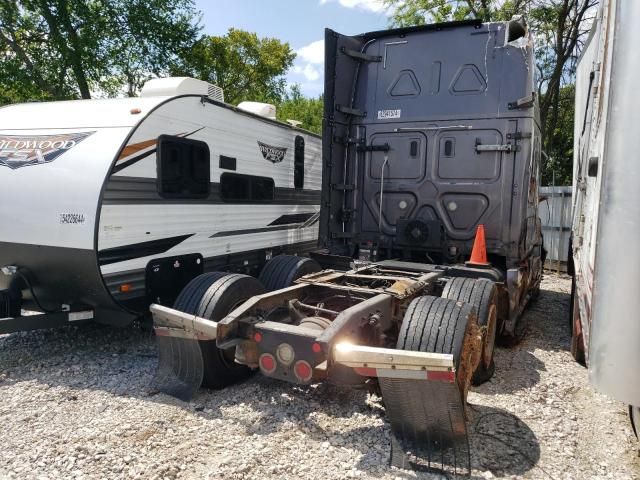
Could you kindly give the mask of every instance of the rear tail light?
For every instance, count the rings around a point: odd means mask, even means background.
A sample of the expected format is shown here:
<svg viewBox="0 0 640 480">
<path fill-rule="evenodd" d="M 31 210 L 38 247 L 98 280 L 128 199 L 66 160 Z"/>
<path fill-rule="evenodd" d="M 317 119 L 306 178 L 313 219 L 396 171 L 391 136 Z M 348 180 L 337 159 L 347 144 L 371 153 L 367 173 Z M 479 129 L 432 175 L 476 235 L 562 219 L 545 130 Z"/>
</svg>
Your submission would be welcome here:
<svg viewBox="0 0 640 480">
<path fill-rule="evenodd" d="M 295 363 L 294 370 L 295 375 L 298 380 L 305 383 L 311 380 L 313 372 L 311 365 L 307 362 L 303 360 L 299 360 L 299 361 Z"/>
<path fill-rule="evenodd" d="M 276 369 L 276 361 L 273 355 L 267 353 L 263 353 L 259 358 L 259 365 L 261 369 L 265 374 L 269 374 L 273 373 Z"/>
</svg>

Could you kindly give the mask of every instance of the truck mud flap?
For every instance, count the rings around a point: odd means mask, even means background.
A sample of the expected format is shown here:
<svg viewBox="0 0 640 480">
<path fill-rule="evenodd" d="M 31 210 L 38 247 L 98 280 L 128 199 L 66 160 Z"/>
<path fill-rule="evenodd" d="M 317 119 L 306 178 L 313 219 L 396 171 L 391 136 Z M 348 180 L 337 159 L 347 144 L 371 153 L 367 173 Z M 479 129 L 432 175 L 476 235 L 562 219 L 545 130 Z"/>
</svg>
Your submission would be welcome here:
<svg viewBox="0 0 640 480">
<path fill-rule="evenodd" d="M 152 384 L 152 389 L 156 390 L 184 401 L 190 401 L 202 384 L 204 369 L 202 354 L 198 340 L 157 335 L 158 358 L 158 366 Z"/>
<path fill-rule="evenodd" d="M 446 475 L 450 478 L 468 477 L 470 473 L 470 455 L 463 396 L 457 378 L 465 375 L 466 368 L 456 371 L 452 354 L 433 353 L 342 344 L 336 344 L 333 353 L 333 362 L 352 368 L 360 375 L 378 378 L 386 411 L 391 427 L 391 465 L 399 468 L 435 472 Z"/>
<path fill-rule="evenodd" d="M 204 362 L 200 345 L 200 341 L 215 341 L 217 330 L 217 324 L 209 320 L 158 305 L 151 305 L 150 310 L 153 317 L 153 323 L 157 341 L 159 359 L 156 373 L 151 388 L 188 402 L 195 394 L 202 384 L 204 373 Z"/>
<path fill-rule="evenodd" d="M 471 476 L 470 451 L 463 402 L 460 391 L 456 383 L 443 381 L 394 378 L 379 378 L 384 404 L 391 427 L 391 465 L 399 468 L 442 473 L 449 478 L 462 478 Z"/>
</svg>

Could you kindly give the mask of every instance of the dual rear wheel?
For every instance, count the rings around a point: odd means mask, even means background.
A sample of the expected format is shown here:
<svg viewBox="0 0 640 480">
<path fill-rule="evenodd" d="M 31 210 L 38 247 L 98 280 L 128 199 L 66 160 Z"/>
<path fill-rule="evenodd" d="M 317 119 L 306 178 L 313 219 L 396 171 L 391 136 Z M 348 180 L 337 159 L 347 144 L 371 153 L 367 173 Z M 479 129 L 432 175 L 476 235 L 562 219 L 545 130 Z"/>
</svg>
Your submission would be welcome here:
<svg viewBox="0 0 640 480">
<path fill-rule="evenodd" d="M 413 300 L 409 306 L 403 320 L 397 344 L 398 349 L 452 354 L 457 369 L 463 368 L 463 374 L 471 373 L 470 381 L 474 385 L 478 385 L 489 380 L 495 372 L 494 351 L 496 335 L 498 328 L 498 289 L 494 282 L 485 279 L 455 278 L 447 282 L 441 297 L 425 296 Z M 471 317 L 476 322 L 481 339 L 477 352 L 468 350 L 463 353 L 463 340 Z"/>
<path fill-rule="evenodd" d="M 443 290 L 442 297 L 465 303 L 476 308 L 478 323 L 482 336 L 482 343 L 479 362 L 474 370 L 472 381 L 472 385 L 479 385 L 489 380 L 493 375 L 495 370 L 494 355 L 496 336 L 499 330 L 498 309 L 498 289 L 495 283 L 486 279 L 477 279 L 459 277 L 449 281 Z"/>
<path fill-rule="evenodd" d="M 270 260 L 263 269 L 259 279 L 246 275 L 223 272 L 211 272 L 200 275 L 187 284 L 176 299 L 173 307 L 180 311 L 215 321 L 219 321 L 236 308 L 255 295 L 291 286 L 296 279 L 306 274 L 319 271 L 320 267 L 315 261 L 304 257 L 281 255 Z M 252 374 L 252 370 L 246 366 L 235 362 L 235 348 L 223 350 L 218 348 L 215 341 L 199 341 L 204 370 L 202 385 L 208 388 L 219 389 L 242 381 Z"/>
<path fill-rule="evenodd" d="M 465 400 L 473 365 L 473 356 L 469 350 L 471 338 L 465 338 L 473 333 L 470 329 L 476 320 L 476 313 L 472 305 L 441 297 L 423 296 L 415 299 L 411 302 L 405 314 L 400 330 L 396 347 L 402 350 L 406 350 L 433 353 L 451 354 L 456 368 L 456 379 L 461 392 Z"/>
</svg>

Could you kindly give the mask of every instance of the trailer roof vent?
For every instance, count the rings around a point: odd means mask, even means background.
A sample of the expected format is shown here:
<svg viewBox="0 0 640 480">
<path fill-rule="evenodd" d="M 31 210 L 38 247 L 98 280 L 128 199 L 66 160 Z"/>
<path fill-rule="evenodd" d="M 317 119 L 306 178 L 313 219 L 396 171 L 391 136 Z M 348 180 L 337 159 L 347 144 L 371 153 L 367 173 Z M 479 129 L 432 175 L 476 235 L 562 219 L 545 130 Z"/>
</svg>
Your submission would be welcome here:
<svg viewBox="0 0 640 480">
<path fill-rule="evenodd" d="M 215 101 L 224 102 L 224 93 L 222 88 L 204 81 L 188 77 L 169 77 L 167 78 L 160 78 L 152 79 L 146 82 L 143 87 L 140 96 L 143 97 L 169 96 L 190 95 L 200 95 L 205 96 Z"/>
<path fill-rule="evenodd" d="M 258 115 L 264 117 L 274 120 L 276 120 L 276 107 L 271 104 L 256 102 L 241 102 L 238 106 L 239 109 Z"/>
</svg>

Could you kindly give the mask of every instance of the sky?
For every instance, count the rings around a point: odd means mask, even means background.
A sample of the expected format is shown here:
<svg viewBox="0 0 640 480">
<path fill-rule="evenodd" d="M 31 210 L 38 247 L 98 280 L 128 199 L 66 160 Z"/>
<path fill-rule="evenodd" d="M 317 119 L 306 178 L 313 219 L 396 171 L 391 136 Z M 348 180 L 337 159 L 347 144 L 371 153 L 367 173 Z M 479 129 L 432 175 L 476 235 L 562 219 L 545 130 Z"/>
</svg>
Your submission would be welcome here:
<svg viewBox="0 0 640 480">
<path fill-rule="evenodd" d="M 274 37 L 290 44 L 297 54 L 296 62 L 286 77 L 290 84 L 299 83 L 304 95 L 317 97 L 323 91 L 324 47 L 324 31 L 327 27 L 344 34 L 355 34 L 387 28 L 390 23 L 381 0 L 196 0 L 196 6 L 202 13 L 203 32 L 212 35 L 223 35 L 232 27 L 257 33 L 259 37 Z"/>
</svg>

